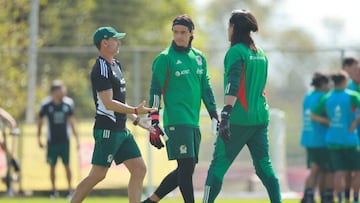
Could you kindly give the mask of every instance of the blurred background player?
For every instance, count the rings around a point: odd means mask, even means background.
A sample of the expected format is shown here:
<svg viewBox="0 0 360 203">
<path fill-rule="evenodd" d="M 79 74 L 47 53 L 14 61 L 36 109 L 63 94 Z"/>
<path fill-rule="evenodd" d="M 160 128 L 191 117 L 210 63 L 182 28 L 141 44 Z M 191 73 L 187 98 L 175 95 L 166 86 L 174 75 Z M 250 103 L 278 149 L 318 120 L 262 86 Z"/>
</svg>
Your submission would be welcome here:
<svg viewBox="0 0 360 203">
<path fill-rule="evenodd" d="M 360 151 L 358 150 L 359 142 L 359 137 L 357 133 L 357 125 L 360 120 L 360 116 L 355 116 L 354 107 L 360 108 L 360 94 L 354 91 L 347 89 L 348 85 L 348 74 L 342 70 L 330 76 L 334 84 L 334 90 L 333 90 L 320 99 L 319 103 L 315 107 L 312 112 L 311 117 L 314 121 L 320 122 L 329 126 L 326 137 L 326 141 L 329 151 L 331 162 L 334 172 L 334 189 L 337 195 L 338 203 L 343 203 L 346 184 L 346 175 L 349 171 L 353 171 L 353 175 L 351 183 L 351 187 L 353 190 L 354 203 L 358 203 L 358 193 L 360 185 Z"/>
<path fill-rule="evenodd" d="M 268 135 L 269 109 L 265 95 L 265 87 L 267 79 L 268 63 L 267 56 L 261 48 L 255 45 L 251 33 L 258 31 L 258 24 L 254 15 L 249 10 L 234 10 L 228 22 L 228 39 L 231 45 L 225 56 L 224 63 L 224 84 L 225 104 L 221 113 L 221 120 L 219 128 L 219 135 L 216 141 L 215 149 L 206 180 L 204 192 L 203 203 L 213 203 L 218 194 L 220 193 L 224 176 L 231 165 L 244 146 L 247 145 L 251 155 L 256 174 L 260 179 L 265 187 L 272 203 L 281 203 L 281 198 L 279 181 L 274 171 L 270 160 Z"/>
<path fill-rule="evenodd" d="M 348 73 L 349 77 L 348 87 L 349 89 L 360 93 L 360 71 L 359 62 L 356 58 L 352 57 L 345 57 L 342 62 L 342 69 Z M 345 198 L 345 203 L 350 203 L 351 189 L 350 191 L 352 179 L 352 171 L 347 171 L 345 177 L 346 177 Z M 356 114 L 360 116 L 360 110 L 358 107 L 356 110 Z M 358 132 L 359 134 L 360 132 L 360 123 L 357 128 Z"/>
<path fill-rule="evenodd" d="M 16 135 L 19 133 L 19 129 L 17 128 L 17 124 L 16 120 L 12 117 L 12 115 L 2 108 L 0 108 L 0 128 L 3 129 L 7 126 L 10 128 L 10 134 L 15 135 Z M 7 143 L 4 143 L 4 136 L 6 135 L 2 135 L 0 138 L 0 148 L 3 150 L 10 160 L 9 164 L 10 162 L 11 167 L 13 167 L 15 172 L 19 172 L 20 171 L 20 167 L 19 163 L 15 158 L 13 154 L 8 148 L 9 147 L 5 147 Z M 1 130 L 1 135 L 4 131 L 5 130 Z"/>
<path fill-rule="evenodd" d="M 79 138 L 76 129 L 72 99 L 65 99 L 66 89 L 62 81 L 56 80 L 52 84 L 50 90 L 50 96 L 42 101 L 40 108 L 38 120 L 38 131 L 37 131 L 39 147 L 42 148 L 45 146 L 41 137 L 42 135 L 42 129 L 45 117 L 47 118 L 48 129 L 47 134 L 47 161 L 50 166 L 50 177 L 52 189 L 51 197 L 58 197 L 58 192 L 56 186 L 56 181 L 55 166 L 56 166 L 58 157 L 61 157 L 65 169 L 68 188 L 68 192 L 67 196 L 71 196 L 72 190 L 72 183 L 71 185 L 72 176 L 71 169 L 69 165 L 70 145 L 70 128 L 76 139 L 77 149 L 79 148 Z"/>
<path fill-rule="evenodd" d="M 166 133 L 168 137 L 166 144 L 168 159 L 177 161 L 177 168 L 168 174 L 162 181 L 160 185 L 150 197 L 142 202 L 145 203 L 158 202 L 170 192 L 179 187 L 185 203 L 194 203 L 194 198 L 193 183 L 192 178 L 196 163 L 198 163 L 198 159 L 201 136 L 199 126 L 199 118 L 201 105 L 201 101 L 203 101 L 211 119 L 217 122 L 218 118 L 214 96 L 209 80 L 206 60 L 203 54 L 192 46 L 192 41 L 194 37 L 194 24 L 191 18 L 185 15 L 180 15 L 173 20 L 172 25 L 173 39 L 172 44 L 155 58 L 152 68 L 152 78 L 150 92 L 150 103 L 153 107 L 160 108 L 161 96 L 163 96 L 164 102 L 164 107 L 163 120 Z M 159 126 L 159 112 L 151 114 L 152 125 L 157 131 L 150 134 L 150 143 L 159 149 L 164 146 L 160 138 L 163 133 Z"/>
<path fill-rule="evenodd" d="M 348 88 L 355 91 L 360 91 L 360 74 L 359 70 L 360 70 L 359 66 L 359 62 L 356 58 L 352 57 L 347 57 L 343 59 L 342 64 L 342 69 L 347 73 L 349 77 L 348 82 Z"/>
<path fill-rule="evenodd" d="M 319 185 L 322 203 L 332 202 L 333 198 L 332 196 L 333 192 L 332 188 L 333 180 L 331 169 L 330 161 L 325 139 L 328 126 L 310 119 L 311 111 L 317 104 L 322 96 L 326 94 L 330 89 L 330 79 L 328 75 L 320 72 L 315 72 L 312 78 L 311 86 L 314 88 L 305 95 L 303 102 L 303 122 L 301 140 L 301 145 L 306 148 L 307 160 L 307 165 L 310 169 L 310 173 L 305 182 L 305 186 L 304 195 L 301 201 L 303 203 L 314 203 L 315 201 L 314 196 L 316 188 Z"/>
</svg>

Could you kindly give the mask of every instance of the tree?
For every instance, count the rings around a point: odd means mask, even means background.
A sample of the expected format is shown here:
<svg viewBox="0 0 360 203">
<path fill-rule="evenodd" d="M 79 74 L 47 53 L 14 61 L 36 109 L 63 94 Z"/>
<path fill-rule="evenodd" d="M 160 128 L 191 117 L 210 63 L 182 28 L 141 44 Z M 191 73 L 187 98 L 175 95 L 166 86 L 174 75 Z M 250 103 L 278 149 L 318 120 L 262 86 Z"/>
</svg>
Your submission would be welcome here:
<svg viewBox="0 0 360 203">
<path fill-rule="evenodd" d="M 129 48 L 122 49 L 117 57 L 121 61 L 125 75 L 127 79 L 129 90 L 127 96 L 129 103 L 139 102 L 139 100 L 148 99 L 148 94 L 151 75 L 151 70 L 152 62 L 156 55 L 163 49 L 170 44 L 172 38 L 171 27 L 172 20 L 178 15 L 186 13 L 191 16 L 193 12 L 189 0 L 183 1 L 179 0 L 175 1 L 157 0 L 153 1 L 145 0 L 124 0 L 120 1 L 112 0 L 106 0 L 102 1 L 98 0 L 96 8 L 93 12 L 92 19 L 96 27 L 103 26 L 114 26 L 118 31 L 127 33 L 127 35 L 122 41 L 124 47 L 138 47 L 135 49 Z M 140 78 L 141 85 L 133 83 L 137 77 Z M 135 89 L 136 85 L 139 85 L 139 89 Z M 96 29 L 93 28 L 90 33 Z M 145 48 L 150 46 L 151 49 Z M 138 67 L 139 71 L 135 71 Z M 141 95 L 135 95 L 141 93 Z"/>
<path fill-rule="evenodd" d="M 54 79 L 62 79 L 67 84 L 69 91 L 69 95 L 74 97 L 74 99 L 77 104 L 77 115 L 84 117 L 92 116 L 93 112 L 88 110 L 93 104 L 89 97 L 91 94 L 88 74 L 94 62 L 96 55 L 96 49 L 92 43 L 92 35 L 96 28 L 102 26 L 111 26 L 115 28 L 120 32 L 126 32 L 128 36 L 123 40 L 123 48 L 118 58 L 121 60 L 124 72 L 130 87 L 134 87 L 133 80 L 134 77 L 140 77 L 141 84 L 138 92 L 142 92 L 141 99 L 148 99 L 148 85 L 150 82 L 150 75 L 140 73 L 150 71 L 152 61 L 158 51 L 166 46 L 171 40 L 171 22 L 174 17 L 179 14 L 187 13 L 191 14 L 191 8 L 183 1 L 168 1 L 162 0 L 152 1 L 130 0 L 88 0 L 80 1 L 64 0 L 60 1 L 48 0 L 41 3 L 39 36 L 40 40 L 40 44 L 43 48 L 39 55 L 38 79 L 39 95 L 46 96 L 50 82 Z M 133 91 L 129 91 L 128 98 L 129 103 L 137 102 Z M 151 52 L 141 51 L 142 46 L 153 46 L 155 51 Z M 133 72 L 136 59 L 140 68 L 140 72 Z M 76 51 L 79 46 L 88 47 L 88 50 L 84 50 Z M 137 49 L 127 48 L 134 46 L 141 46 Z M 69 47 L 75 47 L 70 50 Z M 65 50 L 61 49 L 65 46 Z"/>
<path fill-rule="evenodd" d="M 0 95 L 1 101 L 0 106 L 8 111 L 17 119 L 21 117 L 26 107 L 26 94 L 27 76 L 26 64 L 27 60 L 26 55 L 26 50 L 28 43 L 28 38 L 27 19 L 29 11 L 29 6 L 26 1 L 16 0 L 6 0 L 0 2 L 0 7 L 2 11 L 0 14 L 0 38 L 1 42 L 0 53 L 0 59 L 2 63 L 0 70 L 0 87 L 1 85 Z"/>
</svg>

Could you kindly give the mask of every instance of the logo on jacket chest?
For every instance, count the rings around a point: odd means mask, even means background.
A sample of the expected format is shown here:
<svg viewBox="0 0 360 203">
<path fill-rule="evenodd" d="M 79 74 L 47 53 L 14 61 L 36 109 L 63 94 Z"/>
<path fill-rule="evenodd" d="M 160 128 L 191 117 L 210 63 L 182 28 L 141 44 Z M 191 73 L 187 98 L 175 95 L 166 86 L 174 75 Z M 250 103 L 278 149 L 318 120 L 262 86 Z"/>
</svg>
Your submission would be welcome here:
<svg viewBox="0 0 360 203">
<path fill-rule="evenodd" d="M 188 75 L 190 73 L 190 69 L 187 69 L 183 70 L 179 70 L 175 72 L 175 76 L 178 77 L 180 77 L 182 75 Z"/>
<path fill-rule="evenodd" d="M 174 73 L 175 76 L 178 77 L 191 74 L 191 70 L 192 71 L 198 75 L 202 75 L 204 73 L 204 69 L 202 68 L 203 62 L 201 56 L 196 56 L 195 58 L 191 57 L 189 63 L 184 63 L 179 59 L 176 60 L 175 64 L 176 64 L 175 68 L 177 69 Z M 196 65 L 195 63 L 196 61 Z"/>
</svg>

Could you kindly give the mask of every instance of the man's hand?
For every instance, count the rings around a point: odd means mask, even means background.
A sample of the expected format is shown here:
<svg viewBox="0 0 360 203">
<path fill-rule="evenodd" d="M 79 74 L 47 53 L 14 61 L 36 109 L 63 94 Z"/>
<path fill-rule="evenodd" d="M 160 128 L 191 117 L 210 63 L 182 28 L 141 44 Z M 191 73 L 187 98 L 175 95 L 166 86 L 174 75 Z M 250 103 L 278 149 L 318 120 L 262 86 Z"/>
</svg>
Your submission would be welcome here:
<svg viewBox="0 0 360 203">
<path fill-rule="evenodd" d="M 356 129 L 358 124 L 358 120 L 356 118 L 352 123 L 349 129 L 349 133 L 350 131 L 351 133 Z"/>
<path fill-rule="evenodd" d="M 157 108 L 153 108 L 145 107 L 145 105 L 146 101 L 141 102 L 137 107 L 136 106 L 134 110 L 135 112 L 133 113 L 138 114 L 143 114 L 152 113 L 158 111 L 158 109 Z"/>
<path fill-rule="evenodd" d="M 156 112 L 152 113 L 151 116 L 151 124 L 153 129 L 150 132 L 150 143 L 157 148 L 160 149 L 163 147 L 164 147 L 164 145 L 161 140 L 160 135 L 164 135 L 164 133 L 160 127 L 159 126 L 159 114 L 157 110 Z"/>
<path fill-rule="evenodd" d="M 38 143 L 40 148 L 44 148 L 44 145 L 40 139 L 39 138 Z"/>
<path fill-rule="evenodd" d="M 225 105 L 221 113 L 221 120 L 219 128 L 219 134 L 224 142 L 228 142 L 229 141 L 231 137 L 230 128 L 230 121 L 229 123 L 230 114 L 232 110 L 232 106 L 230 105 Z"/>
</svg>

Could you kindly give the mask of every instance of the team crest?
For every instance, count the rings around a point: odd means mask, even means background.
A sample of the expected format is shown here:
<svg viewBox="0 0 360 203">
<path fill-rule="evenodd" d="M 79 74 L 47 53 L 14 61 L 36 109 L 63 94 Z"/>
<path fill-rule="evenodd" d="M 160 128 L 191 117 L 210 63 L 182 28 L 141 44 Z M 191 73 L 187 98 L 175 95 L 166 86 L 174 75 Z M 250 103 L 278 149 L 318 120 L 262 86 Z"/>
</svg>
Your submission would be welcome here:
<svg viewBox="0 0 360 203">
<path fill-rule="evenodd" d="M 187 154 L 187 149 L 186 145 L 181 145 L 179 149 L 180 150 L 180 154 Z"/>
<path fill-rule="evenodd" d="M 201 66 L 199 65 L 203 65 L 201 56 L 196 56 L 196 60 L 198 65 Z"/>
<path fill-rule="evenodd" d="M 107 158 L 107 162 L 110 163 L 113 161 L 113 155 L 111 154 L 109 154 Z"/>
</svg>

